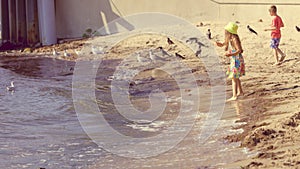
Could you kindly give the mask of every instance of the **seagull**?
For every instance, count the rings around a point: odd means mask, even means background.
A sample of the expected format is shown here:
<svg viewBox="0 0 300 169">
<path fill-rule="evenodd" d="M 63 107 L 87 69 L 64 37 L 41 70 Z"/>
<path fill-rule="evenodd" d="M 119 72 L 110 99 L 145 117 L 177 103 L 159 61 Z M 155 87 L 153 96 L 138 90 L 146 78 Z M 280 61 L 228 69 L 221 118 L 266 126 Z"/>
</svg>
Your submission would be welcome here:
<svg viewBox="0 0 300 169">
<path fill-rule="evenodd" d="M 198 56 L 200 56 L 202 52 L 202 49 L 200 48 L 196 51 L 195 55 Z"/>
<path fill-rule="evenodd" d="M 146 62 L 148 61 L 146 58 L 142 57 L 140 53 L 137 53 L 137 59 L 139 63 Z"/>
<path fill-rule="evenodd" d="M 186 58 L 181 55 L 177 53 L 175 53 L 175 56 L 182 59 L 184 59 Z"/>
<path fill-rule="evenodd" d="M 149 55 L 151 60 L 155 62 L 156 61 L 161 60 L 159 61 L 164 61 L 164 59 L 154 54 L 153 54 L 152 50 L 149 50 Z"/>
<path fill-rule="evenodd" d="M 207 34 L 206 34 L 208 39 L 212 39 L 211 36 L 210 28 L 209 30 L 208 28 Z"/>
<path fill-rule="evenodd" d="M 98 48 L 96 46 L 92 46 L 92 53 L 96 55 L 97 54 L 104 54 L 103 49 L 102 47 Z"/>
<path fill-rule="evenodd" d="M 71 55 L 69 52 L 68 54 L 66 50 L 64 50 L 64 56 L 66 57 L 70 57 Z"/>
<path fill-rule="evenodd" d="M 158 47 L 158 48 L 160 51 L 162 56 L 171 56 L 162 48 L 164 47 Z"/>
<path fill-rule="evenodd" d="M 201 48 L 202 46 L 206 46 L 201 42 L 197 42 L 199 48 Z"/>
<path fill-rule="evenodd" d="M 80 50 L 76 50 L 75 48 L 74 52 L 75 50 L 76 55 L 81 55 L 81 51 Z"/>
<path fill-rule="evenodd" d="M 298 32 L 300 32 L 300 28 L 297 26 L 295 26 L 295 27 Z"/>
<path fill-rule="evenodd" d="M 167 43 L 170 45 L 174 44 L 174 43 L 168 36 L 167 41 Z"/>
<path fill-rule="evenodd" d="M 58 56 L 59 54 L 54 48 L 52 53 L 53 55 L 54 56 Z"/>
<path fill-rule="evenodd" d="M 195 37 L 193 37 L 188 39 L 187 38 L 186 43 L 194 43 L 192 42 L 197 43 L 198 41 L 199 40 Z"/>
<path fill-rule="evenodd" d="M 14 81 L 11 81 L 11 86 L 7 86 L 6 90 L 7 88 L 7 91 L 14 91 L 15 90 Z"/>
<path fill-rule="evenodd" d="M 248 25 L 247 27 L 249 31 L 257 35 L 258 35 L 256 31 L 254 30 Z"/>
</svg>

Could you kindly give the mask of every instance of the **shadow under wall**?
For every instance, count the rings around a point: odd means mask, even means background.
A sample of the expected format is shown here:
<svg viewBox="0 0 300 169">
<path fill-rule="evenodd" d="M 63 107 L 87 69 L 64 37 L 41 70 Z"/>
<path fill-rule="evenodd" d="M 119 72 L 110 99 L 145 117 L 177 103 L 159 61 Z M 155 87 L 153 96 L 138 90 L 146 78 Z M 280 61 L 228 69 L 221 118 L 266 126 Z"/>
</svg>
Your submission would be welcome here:
<svg viewBox="0 0 300 169">
<path fill-rule="evenodd" d="M 118 9 L 115 5 L 113 1 L 109 0 L 102 0 L 101 3 L 100 12 L 99 10 L 100 22 L 101 27 L 98 31 L 99 34 L 100 32 L 100 35 L 105 35 L 110 34 L 119 33 L 120 29 L 119 31 L 117 24 L 129 31 L 133 30 L 136 28 L 134 26 L 123 18 L 122 17 L 120 11 L 120 15 L 116 14 L 113 10 L 113 6 L 115 7 L 117 11 L 119 11 Z"/>
</svg>

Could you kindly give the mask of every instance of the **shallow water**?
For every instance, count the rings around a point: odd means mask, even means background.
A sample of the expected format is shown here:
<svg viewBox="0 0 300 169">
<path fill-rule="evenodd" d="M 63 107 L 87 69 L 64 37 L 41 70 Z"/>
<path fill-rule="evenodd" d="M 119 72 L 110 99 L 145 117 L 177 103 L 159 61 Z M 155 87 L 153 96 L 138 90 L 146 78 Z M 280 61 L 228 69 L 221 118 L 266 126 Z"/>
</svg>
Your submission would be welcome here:
<svg viewBox="0 0 300 169">
<path fill-rule="evenodd" d="M 191 132 L 179 145 L 166 153 L 146 159 L 135 159 L 120 157 L 105 150 L 94 143 L 84 131 L 81 126 L 74 108 L 72 97 L 72 75 L 75 63 L 48 58 L 27 57 L 21 58 L 6 57 L 2 59 L 0 70 L 0 91 L 0 168 L 36 168 L 40 167 L 51 168 L 155 168 L 185 168 L 218 166 L 247 156 L 242 149 L 237 148 L 238 144 L 230 144 L 225 142 L 222 137 L 238 131 L 230 130 L 237 118 L 237 106 L 230 104 L 225 107 L 225 111 L 217 129 L 205 144 L 199 142 L 199 135 L 205 114 L 200 114 Z M 123 134 L 133 137 L 149 137 L 159 134 L 172 124 L 178 115 L 177 110 L 179 106 L 178 101 L 179 93 L 175 91 L 178 87 L 171 78 L 149 78 L 147 73 L 139 75 L 137 82 L 142 79 L 141 85 L 132 84 L 128 93 L 132 96 L 131 100 L 136 109 L 144 111 L 150 107 L 148 97 L 151 92 L 158 87 L 169 96 L 168 107 L 165 113 L 152 123 L 135 123 L 127 120 L 119 114 L 112 103 L 110 78 L 118 61 L 110 60 L 105 62 L 97 74 L 95 93 L 98 105 L 107 120 L 113 128 Z M 203 102 L 199 112 L 206 112 L 210 94 L 207 89 L 202 91 Z M 16 88 L 15 92 L 9 92 L 4 89 L 14 80 Z M 99 131 L 105 131 L 105 128 L 100 128 Z"/>
</svg>

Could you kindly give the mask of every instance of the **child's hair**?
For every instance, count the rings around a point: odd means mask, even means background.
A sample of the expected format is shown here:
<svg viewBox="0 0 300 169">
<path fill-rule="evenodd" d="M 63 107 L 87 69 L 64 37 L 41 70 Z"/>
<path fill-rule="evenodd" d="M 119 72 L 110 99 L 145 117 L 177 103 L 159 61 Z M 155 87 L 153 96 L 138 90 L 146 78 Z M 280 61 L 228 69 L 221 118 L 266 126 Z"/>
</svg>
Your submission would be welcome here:
<svg viewBox="0 0 300 169">
<path fill-rule="evenodd" d="M 271 11 L 275 13 L 277 12 L 277 7 L 274 5 L 272 5 L 269 10 L 271 13 Z"/>
</svg>

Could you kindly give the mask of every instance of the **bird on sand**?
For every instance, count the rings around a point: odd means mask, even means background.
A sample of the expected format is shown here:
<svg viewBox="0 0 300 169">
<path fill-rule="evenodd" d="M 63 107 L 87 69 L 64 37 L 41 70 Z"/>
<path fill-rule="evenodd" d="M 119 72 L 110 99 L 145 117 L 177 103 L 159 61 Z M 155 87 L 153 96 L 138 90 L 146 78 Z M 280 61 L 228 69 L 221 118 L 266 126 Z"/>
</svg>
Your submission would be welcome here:
<svg viewBox="0 0 300 169">
<path fill-rule="evenodd" d="M 254 30 L 248 25 L 247 24 L 247 29 L 251 32 L 257 35 L 259 34 Z"/>
<path fill-rule="evenodd" d="M 145 58 L 141 56 L 142 55 L 138 52 L 137 54 L 136 52 L 137 59 L 139 63 L 148 62 L 148 59 Z"/>
<path fill-rule="evenodd" d="M 167 41 L 167 43 L 170 45 L 174 44 L 174 43 L 168 36 Z"/>
<path fill-rule="evenodd" d="M 76 54 L 77 55 L 79 55 L 77 56 L 81 55 L 81 51 L 76 49 L 74 50 Z"/>
<path fill-rule="evenodd" d="M 52 53 L 53 55 L 54 56 L 58 56 L 59 54 L 54 48 Z"/>
<path fill-rule="evenodd" d="M 162 48 L 164 47 L 159 46 L 161 47 L 156 48 L 160 50 L 161 54 L 161 56 L 165 56 L 169 57 L 170 55 Z"/>
<path fill-rule="evenodd" d="M 200 55 L 201 57 L 202 50 L 203 49 L 199 48 L 198 49 L 195 54 L 195 55 L 199 57 Z"/>
<path fill-rule="evenodd" d="M 213 39 L 211 37 L 211 33 L 210 29 L 208 29 L 207 34 L 206 34 L 208 39 Z"/>
<path fill-rule="evenodd" d="M 175 53 L 175 56 L 182 59 L 185 59 L 185 57 L 184 57 L 178 53 Z"/>
<path fill-rule="evenodd" d="M 11 81 L 11 86 L 7 86 L 6 90 L 7 88 L 7 91 L 14 91 L 15 90 L 14 81 Z"/>
<path fill-rule="evenodd" d="M 295 26 L 295 27 L 298 32 L 300 32 L 300 28 L 297 26 Z"/>
<path fill-rule="evenodd" d="M 92 53 L 96 55 L 97 54 L 104 54 L 103 49 L 104 48 L 100 47 L 99 48 L 95 46 L 92 46 Z"/>
<path fill-rule="evenodd" d="M 149 56 L 151 60 L 155 62 L 156 61 L 166 61 L 164 59 L 156 55 L 151 51 L 153 50 L 149 50 Z"/>
<path fill-rule="evenodd" d="M 198 38 L 194 37 L 188 39 L 187 38 L 186 43 L 197 43 L 198 42 Z"/>
<path fill-rule="evenodd" d="M 70 57 L 72 55 L 65 50 L 64 51 L 64 56 L 66 57 Z"/>
</svg>

